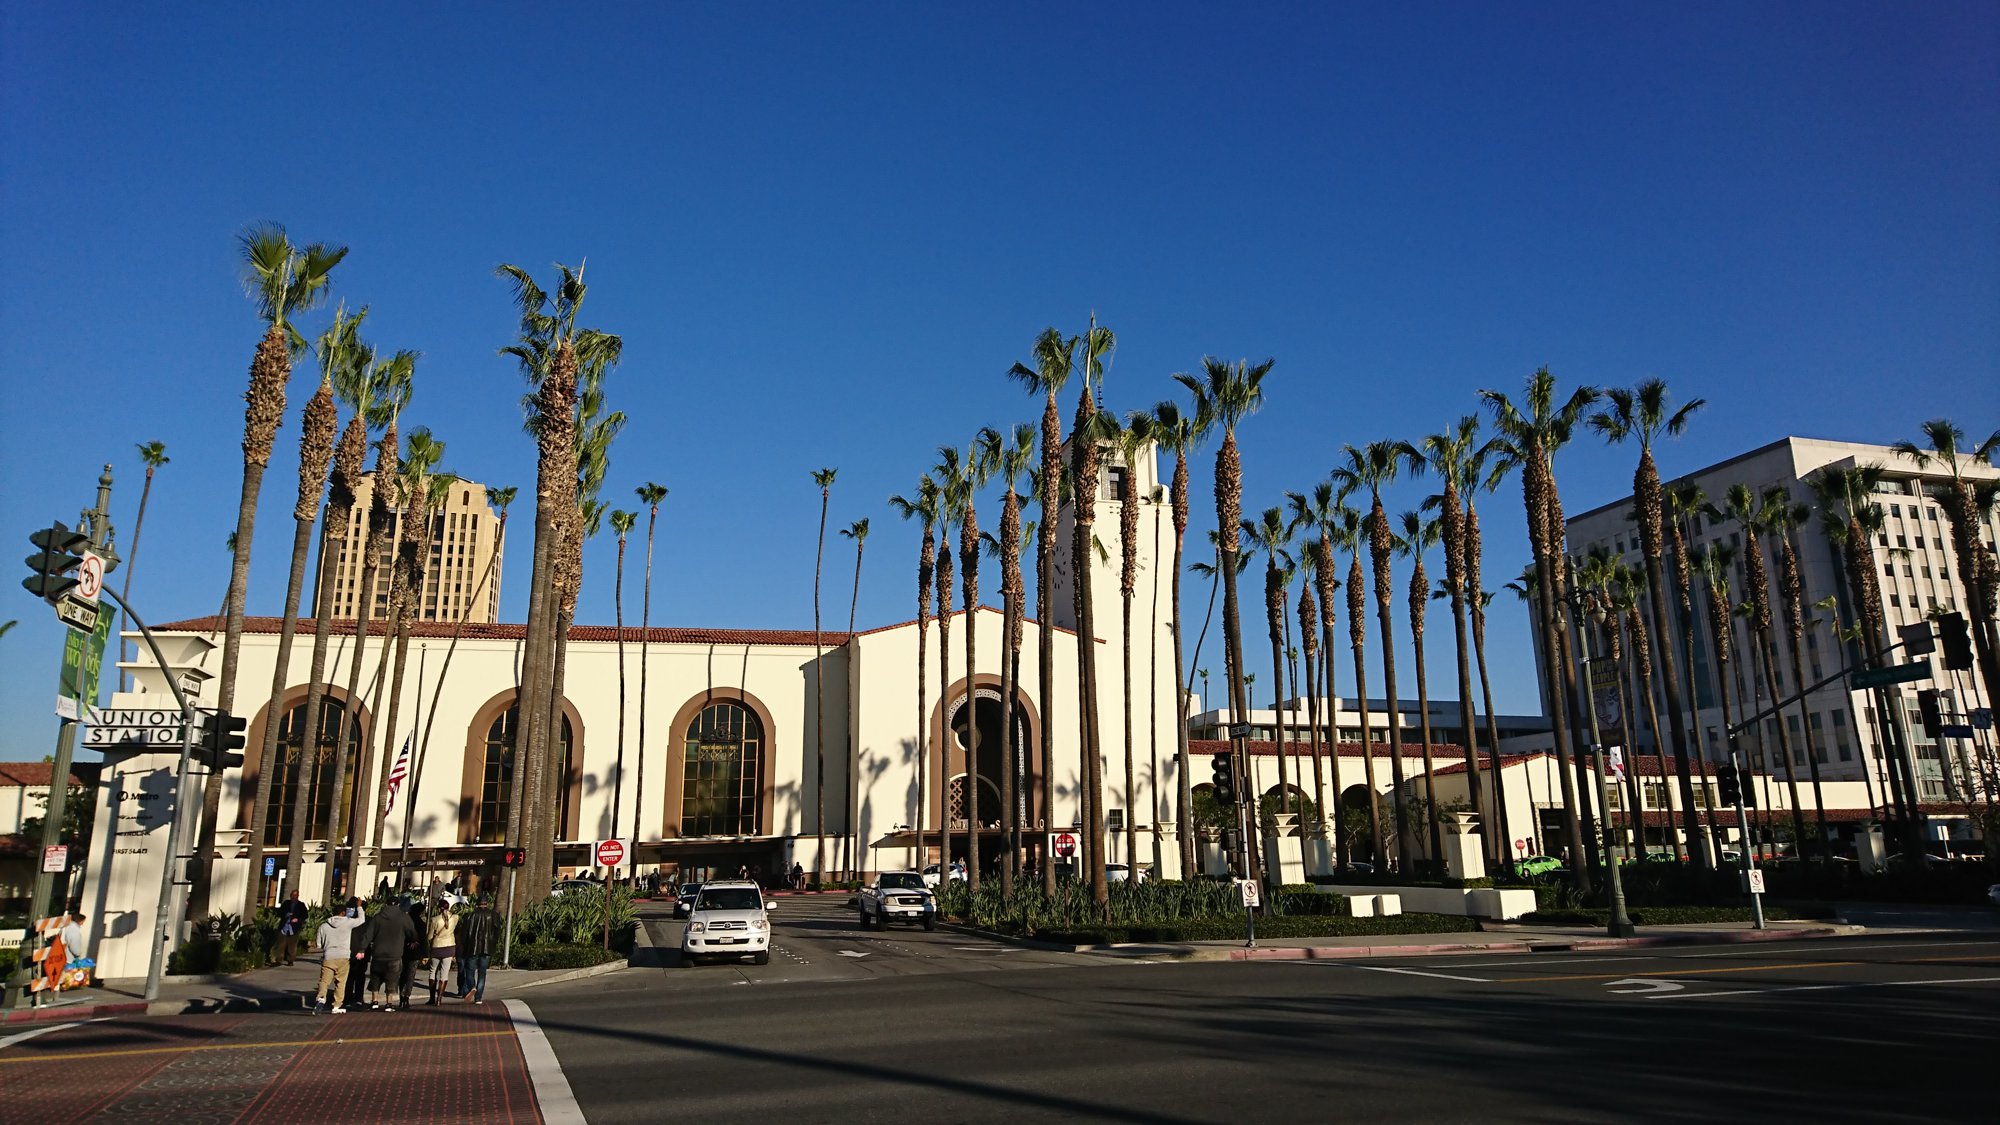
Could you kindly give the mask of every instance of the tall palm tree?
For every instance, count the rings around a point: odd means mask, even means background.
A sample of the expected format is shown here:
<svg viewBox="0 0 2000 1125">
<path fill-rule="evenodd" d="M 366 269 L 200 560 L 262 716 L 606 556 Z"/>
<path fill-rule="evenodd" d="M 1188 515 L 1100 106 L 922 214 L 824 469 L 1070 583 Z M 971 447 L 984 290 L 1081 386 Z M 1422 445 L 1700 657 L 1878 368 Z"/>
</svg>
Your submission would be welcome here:
<svg viewBox="0 0 2000 1125">
<path fill-rule="evenodd" d="M 1631 712 L 1626 708 L 1622 685 L 1623 647 L 1621 632 L 1623 607 L 1617 599 L 1623 568 L 1606 547 L 1593 547 L 1576 563 L 1575 580 L 1583 610 L 1576 623 L 1577 629 L 1596 630 L 1588 650 L 1613 671 L 1608 679 L 1617 703 L 1626 746 L 1631 746 Z M 1634 770 L 1626 770 L 1625 779 L 1631 795 L 1627 807 L 1637 819 L 1640 811 Z M 1644 858 L 1643 819 L 1632 820 L 1633 835 L 1639 839 L 1637 854 Z M 1595 707 L 1599 680 L 1593 670 L 1585 705 Z M 1612 824 L 1608 807 L 1605 811 L 1605 829 L 1608 841 L 1623 835 Z M 1601 747 L 1614 732 L 1598 730 L 1598 743 Z"/>
<path fill-rule="evenodd" d="M 224 640 L 216 708 L 225 714 L 234 710 L 250 560 L 261 484 L 286 407 L 286 391 L 295 352 L 303 349 L 305 339 L 292 324 L 293 317 L 308 311 L 326 296 L 332 269 L 344 258 L 348 249 L 324 243 L 295 247 L 281 224 L 267 222 L 254 225 L 238 237 L 239 249 L 245 264 L 244 284 L 267 327 L 257 346 L 250 369 L 243 444 L 244 469 L 232 549 L 231 575 L 224 607 Z M 212 882 L 208 876 L 224 782 L 224 771 L 211 771 L 203 789 L 203 806 L 193 860 L 189 866 L 189 917 L 207 915 Z"/>
<path fill-rule="evenodd" d="M 1700 397 L 1672 410 L 1666 381 L 1656 378 L 1643 381 L 1635 389 L 1613 388 L 1606 391 L 1607 407 L 1591 416 L 1588 424 L 1612 445 L 1635 439 L 1641 452 L 1633 480 L 1634 514 L 1637 522 L 1653 633 L 1667 638 L 1667 587 L 1663 564 L 1665 495 L 1653 457 L 1653 444 L 1661 437 L 1678 437 L 1684 432 L 1691 416 L 1706 404 Z M 1670 658 L 1661 665 L 1677 779 L 1680 787 L 1684 832 L 1691 843 L 1699 832 L 1690 761 L 1690 740 L 1678 669 Z M 1705 868 L 1710 866 L 1710 857 L 1697 849 L 1697 862 Z"/>
<path fill-rule="evenodd" d="M 166 444 L 157 440 L 138 444 L 136 448 L 145 466 L 145 476 L 130 543 L 124 563 L 125 573 L 120 594 L 121 604 L 128 598 L 139 541 L 156 471 L 171 460 L 166 454 Z M 121 610 L 121 646 L 120 661 L 128 659 L 124 634 L 129 626 Z"/>
<path fill-rule="evenodd" d="M 937 805 L 940 817 L 939 843 L 941 872 L 951 864 L 951 818 L 949 802 L 950 746 L 954 738 L 948 722 L 951 708 L 950 645 L 950 624 L 954 577 L 950 530 L 956 519 L 948 492 L 951 477 L 935 469 L 930 477 L 937 503 L 938 547 L 934 580 L 940 637 L 939 653 L 940 711 L 945 721 L 941 726 L 937 776 Z M 956 449 L 949 456 L 956 457 Z"/>
<path fill-rule="evenodd" d="M 349 369 L 360 349 L 355 330 L 365 311 L 350 320 L 343 309 L 336 312 L 334 322 L 317 344 L 322 380 L 303 411 L 293 547 L 267 719 L 260 752 L 265 792 L 250 802 L 248 845 L 253 869 L 247 880 L 243 917 L 253 917 L 263 898 L 261 879 L 262 840 L 270 783 L 278 771 L 276 758 L 284 695 L 290 676 L 291 655 L 314 525 L 317 521 L 321 492 L 326 486 L 338 425 L 334 393 L 335 378 Z M 301 788 L 308 788 L 316 770 L 308 767 L 319 755 L 322 729 L 309 720 L 319 716 L 323 665 L 312 670 L 304 713 L 307 718 L 294 775 Z M 323 544 L 315 602 L 315 618 L 325 618 L 331 589 L 329 560 Z"/>
<path fill-rule="evenodd" d="M 1466 589 L 1473 651 L 1479 678 L 1487 741 L 1492 758 L 1491 799 L 1498 825 L 1492 855 L 1505 857 L 1512 854 L 1506 843 L 1513 839 L 1505 793 L 1505 779 L 1486 657 L 1485 634 L 1486 610 L 1494 596 L 1482 584 L 1483 544 L 1475 497 L 1477 490 L 1494 490 L 1505 472 L 1504 466 L 1497 464 L 1482 481 L 1478 472 L 1470 473 L 1468 480 L 1478 482 L 1478 486 L 1464 489 L 1463 500 L 1465 518 L 1463 526 L 1465 570 L 1464 585 Z"/>
<path fill-rule="evenodd" d="M 1366 526 L 1380 632 L 1389 737 L 1393 805 L 1398 863 L 1407 853 L 1410 831 L 1404 781 L 1401 716 L 1392 622 L 1393 599 L 1392 578 L 1393 531 L 1381 500 L 1381 489 L 1394 482 L 1405 467 L 1412 477 L 1422 474 L 1425 462 L 1409 442 L 1385 440 L 1368 443 L 1365 447 L 1342 446 L 1346 463 L 1333 469 L 1333 480 L 1344 489 L 1366 488 L 1371 500 Z"/>
<path fill-rule="evenodd" d="M 858 746 L 855 741 L 849 740 L 848 785 L 849 807 L 847 811 L 850 862 L 847 866 L 850 878 L 860 878 L 863 865 L 861 860 L 863 844 L 860 834 L 859 797 L 860 768 Z M 870 529 L 870 519 L 863 517 L 838 533 L 855 543 L 856 559 L 850 606 L 849 636 L 851 641 L 855 628 L 860 575 L 866 539 Z M 853 663 L 851 659 L 847 662 L 851 681 Z"/>
<path fill-rule="evenodd" d="M 1180 685 L 1188 665 L 1184 658 L 1181 589 L 1185 540 L 1190 514 L 1188 455 L 1202 429 L 1194 418 L 1183 415 L 1178 404 L 1168 399 L 1155 404 L 1153 415 L 1154 436 L 1160 448 L 1173 454 L 1175 463 L 1169 494 L 1174 533 L 1170 603 L 1173 625 L 1175 684 Z M 1180 829 L 1181 869 L 1185 877 L 1191 877 L 1197 863 L 1194 835 L 1188 728 L 1190 693 L 1177 688 L 1176 762 L 1177 766 L 1177 817 Z"/>
<path fill-rule="evenodd" d="M 1691 481 L 1682 479 L 1663 487 L 1667 518 L 1664 524 L 1672 563 L 1671 580 L 1678 610 L 1675 620 L 1677 642 L 1668 660 L 1678 659 L 1680 671 L 1685 674 L 1690 758 L 1705 762 L 1710 756 L 1698 717 L 1700 691 L 1696 677 L 1694 655 L 1698 625 L 1693 594 L 1695 576 L 1690 546 L 1693 522 L 1706 505 L 1706 493 Z M 1711 816 L 1707 825 L 1707 861 L 1719 862 L 1723 842 L 1718 818 Z"/>
<path fill-rule="evenodd" d="M 430 556 L 434 529 L 440 524 L 433 517 L 448 506 L 452 488 L 459 482 L 455 474 L 439 473 L 424 478 L 422 505 L 419 514 L 420 524 L 411 558 L 406 565 L 411 576 L 404 589 L 405 608 L 403 624 L 398 636 L 396 677 L 399 684 L 404 671 L 413 623 L 420 612 L 422 603 L 424 560 Z M 401 867 L 408 870 L 416 795 L 422 780 L 430 731 L 427 725 L 406 782 L 409 798 L 402 803 L 403 817 L 401 829 Z M 417 698 L 422 696 L 421 665 Z M 435 705 L 438 692 L 434 689 L 432 698 Z"/>
<path fill-rule="evenodd" d="M 813 483 L 822 491 L 822 501 L 817 542 L 814 585 L 815 681 L 815 746 L 816 850 L 813 876 L 815 883 L 824 879 L 826 822 L 825 813 L 824 699 L 823 682 L 824 661 L 823 644 L 821 633 L 821 580 L 823 568 L 824 535 L 831 488 L 837 474 L 837 468 L 827 467 L 812 472 Z"/>
<path fill-rule="evenodd" d="M 1040 514 L 1036 547 L 1038 643 L 1039 651 L 1040 775 L 1043 780 L 1040 816 L 1044 828 L 1054 827 L 1053 719 L 1054 693 L 1054 636 L 1051 627 L 1057 521 L 1062 472 L 1062 430 L 1057 398 L 1072 374 L 1078 337 L 1066 337 L 1050 326 L 1039 335 L 1033 347 L 1033 367 L 1016 362 L 1007 374 L 1024 385 L 1029 394 L 1043 396 L 1044 408 L 1040 423 L 1040 449 L 1036 473 Z M 1050 857 L 1044 857 L 1041 867 L 1044 894 L 1054 896 L 1056 869 Z"/>
<path fill-rule="evenodd" d="M 1336 649 L 1334 641 L 1335 595 L 1341 585 L 1333 552 L 1343 506 L 1331 481 L 1316 484 L 1310 495 L 1288 494 L 1295 528 L 1318 533 L 1311 547 L 1313 597 L 1320 630 L 1318 649 L 1322 663 L 1319 691 L 1307 690 L 1316 700 L 1311 722 L 1316 733 L 1319 727 L 1317 697 L 1323 695 L 1327 700 L 1326 721 L 1332 785 L 1331 806 L 1323 789 L 1315 794 L 1321 811 L 1322 831 L 1332 826 L 1336 869 L 1345 874 L 1348 861 L 1345 838 L 1338 830 L 1338 812 L 1342 791 L 1337 695 L 1335 688 Z M 1302 591 L 1301 624 L 1307 635 L 1308 668 L 1315 646 L 1306 621 Z"/>
<path fill-rule="evenodd" d="M 1806 624 L 1803 576 L 1795 544 L 1795 535 L 1811 518 L 1810 508 L 1802 503 L 1792 503 L 1781 490 L 1774 490 L 1765 504 L 1766 530 L 1773 535 L 1778 562 L 1777 583 L 1785 613 L 1793 682 L 1800 690 L 1797 702 L 1800 727 L 1805 743 L 1805 755 L 1814 796 L 1817 833 L 1815 848 L 1821 858 L 1830 862 L 1827 844 L 1829 838 L 1823 785 L 1819 766 L 1821 751 L 1813 732 L 1803 660 Z"/>
<path fill-rule="evenodd" d="M 1430 862 L 1434 865 L 1442 862 L 1443 852 L 1439 816 L 1434 784 L 1435 766 L 1430 717 L 1424 637 L 1430 587 L 1423 559 L 1424 552 L 1439 545 L 1442 537 L 1441 520 L 1424 518 L 1418 511 L 1407 511 L 1401 517 L 1402 529 L 1395 542 L 1398 553 L 1409 555 L 1413 564 L 1408 596 L 1414 663 L 1418 683 L 1427 826 Z"/>
<path fill-rule="evenodd" d="M 935 480 L 927 475 L 921 478 L 913 500 L 897 495 L 889 497 L 889 504 L 905 520 L 915 517 L 921 520 L 922 532 L 918 570 L 918 611 L 916 765 L 916 797 L 911 823 L 914 827 L 914 866 L 924 866 L 924 814 L 928 749 L 928 725 L 926 651 L 933 583 L 937 562 L 934 530 L 940 518 L 940 494 Z"/>
<path fill-rule="evenodd" d="M 1140 498 L 1137 485 L 1137 460 L 1151 451 L 1153 444 L 1151 415 L 1134 411 L 1116 435 L 1116 452 L 1125 471 L 1123 492 L 1119 495 L 1121 560 L 1120 579 L 1123 691 L 1124 807 L 1125 861 L 1131 869 L 1137 870 L 1135 761 L 1134 754 L 1132 617 L 1138 570 Z"/>
<path fill-rule="evenodd" d="M 1380 818 L 1379 788 L 1372 745 L 1372 726 L 1365 665 L 1366 643 L 1366 581 L 1360 563 L 1363 540 L 1363 524 L 1361 514 L 1344 503 L 1346 493 L 1344 489 L 1337 494 L 1332 535 L 1333 543 L 1349 553 L 1350 561 L 1346 581 L 1349 639 L 1355 675 L 1364 775 L 1367 791 L 1370 843 L 1369 863 L 1386 871 L 1387 853 Z M 1394 725 L 1396 717 L 1392 710 L 1389 722 Z"/>
<path fill-rule="evenodd" d="M 1288 549 L 1292 537 L 1279 507 L 1266 508 L 1259 520 L 1244 520 L 1243 529 L 1246 536 L 1265 556 L 1265 614 L 1268 637 L 1271 645 L 1274 686 L 1276 750 L 1280 812 L 1292 813 L 1291 781 L 1286 759 L 1287 728 L 1283 703 L 1286 693 L 1285 668 L 1283 657 L 1285 625 L 1286 569 L 1291 562 Z"/>
<path fill-rule="evenodd" d="M 1730 577 L 1735 561 L 1736 547 L 1717 540 L 1704 547 L 1694 547 L 1690 553 L 1691 563 L 1708 595 L 1705 605 L 1711 650 L 1713 654 L 1717 692 L 1724 719 L 1724 730 L 1734 727 L 1736 713 L 1730 690 L 1730 666 L 1733 658 Z M 1752 784 L 1748 771 L 1748 760 L 1738 761 L 1730 740 L 1725 739 L 1721 751 L 1725 760 L 1744 772 L 1742 784 L 1746 787 Z M 1745 838 L 1740 845 L 1748 851 L 1753 841 Z"/>
<path fill-rule="evenodd" d="M 1618 574 L 1620 582 L 1616 598 L 1630 643 L 1632 659 L 1626 681 L 1632 684 L 1632 695 L 1644 703 L 1650 732 L 1656 747 L 1665 745 L 1654 688 L 1655 674 L 1650 631 L 1639 605 L 1644 588 L 1642 573 L 1620 566 Z M 1683 843 L 1680 836 L 1670 830 L 1667 837 L 1678 860 L 1687 860 L 1687 848 L 1697 839 L 1695 831 L 1688 832 Z M 1639 807 L 1635 785 L 1634 809 Z"/>
<path fill-rule="evenodd" d="M 1001 559 L 1005 638 L 1000 726 L 1005 760 L 1002 778 L 1002 822 L 1005 845 L 1000 874 L 1003 899 L 1012 901 L 1022 846 L 1021 795 L 1024 780 L 1021 768 L 1021 748 L 1015 744 L 1016 696 L 1019 690 L 1019 660 L 1025 592 L 1020 558 L 1025 536 L 1021 518 L 1021 494 L 1016 485 L 1029 473 L 1038 436 L 1033 424 L 1018 424 L 995 460 L 995 471 L 1003 485 L 1003 502 L 998 541 Z"/>
<path fill-rule="evenodd" d="M 1586 790 L 1582 747 L 1572 754 L 1572 727 L 1568 703 L 1576 694 L 1573 663 L 1568 659 L 1568 645 L 1558 622 L 1566 594 L 1562 573 L 1563 554 L 1559 496 L 1553 469 L 1554 453 L 1567 443 L 1597 396 L 1596 388 L 1581 386 L 1560 402 L 1554 378 L 1545 367 L 1528 377 L 1520 405 L 1498 390 L 1481 389 L 1480 396 L 1494 416 L 1496 454 L 1509 465 L 1519 465 L 1523 475 L 1523 497 L 1535 570 L 1536 596 L 1531 602 L 1544 651 L 1550 657 L 1544 664 L 1552 731 L 1561 772 L 1563 832 L 1574 857 L 1593 857 L 1591 862 L 1573 864 L 1576 887 L 1587 894 L 1592 888 L 1596 852 L 1584 848 L 1585 835 L 1595 836 L 1588 808 L 1578 801 L 1580 787 Z"/>
<path fill-rule="evenodd" d="M 1477 415 L 1464 415 L 1448 430 L 1425 437 L 1420 447 L 1430 468 L 1442 481 L 1442 492 L 1424 501 L 1424 509 L 1438 511 L 1446 565 L 1444 591 L 1451 604 L 1456 649 L 1460 721 L 1466 763 L 1471 812 L 1478 817 L 1488 856 L 1505 856 L 1493 817 L 1486 816 L 1474 720 L 1468 635 L 1465 526 L 1467 497 L 1478 489 L 1486 451 L 1478 442 L 1479 422 Z"/>
<path fill-rule="evenodd" d="M 642 620 L 640 646 L 641 668 L 638 731 L 638 751 L 635 776 L 635 808 L 633 828 L 635 839 L 644 839 L 644 811 L 648 802 L 645 780 L 645 766 L 649 745 L 647 731 L 649 693 L 650 601 L 656 526 L 660 506 L 669 494 L 667 487 L 648 481 L 635 489 L 635 497 L 647 508 L 648 518 L 642 600 Z"/>
<path fill-rule="evenodd" d="M 967 826 L 967 888 L 976 893 L 981 883 L 979 776 L 980 733 L 977 717 L 977 669 L 976 632 L 979 603 L 978 562 L 980 543 L 977 514 L 977 492 L 986 485 L 996 467 L 1005 439 L 990 428 L 982 432 L 967 451 L 955 480 L 946 485 L 957 516 L 962 594 L 965 613 L 967 737 L 965 799 Z"/>
<path fill-rule="evenodd" d="M 610 522 L 618 543 L 614 587 L 614 603 L 619 671 L 618 739 L 615 772 L 611 833 L 613 838 L 620 838 L 623 782 L 625 777 L 625 736 L 627 705 L 627 671 L 622 592 L 628 536 L 637 521 L 637 513 L 621 509 L 610 512 Z"/>
<path fill-rule="evenodd" d="M 1921 470 L 1937 465 L 1947 476 L 1946 482 L 1929 490 L 1944 512 L 1954 546 L 1963 605 L 1972 624 L 1971 632 L 1987 700 L 2000 700 L 2000 627 L 1995 620 L 1994 588 L 2000 584 L 2000 564 L 1982 538 L 1978 493 L 1982 484 L 1974 482 L 1965 471 L 1973 465 L 1990 465 L 2000 453 L 2000 428 L 1969 447 L 1965 431 L 1946 417 L 1923 422 L 1921 429 L 1929 448 L 1920 447 L 1911 441 L 1899 441 L 1892 447 Z"/>
<path fill-rule="evenodd" d="M 1084 760 L 1087 819 L 1088 862 L 1093 901 L 1108 914 L 1109 895 L 1106 869 L 1106 839 L 1099 683 L 1095 646 L 1094 589 L 1091 572 L 1102 450 L 1116 432 L 1116 420 L 1102 409 L 1102 384 L 1116 341 L 1111 329 L 1097 324 L 1094 315 L 1081 339 L 1082 383 L 1071 435 L 1071 469 L 1075 523 L 1072 552 L 1078 642 L 1080 737 Z"/>
<path fill-rule="evenodd" d="M 1179 373 L 1174 377 L 1194 395 L 1197 418 L 1209 421 L 1223 433 L 1216 460 L 1215 485 L 1218 528 L 1222 530 L 1222 575 L 1225 643 L 1230 659 L 1230 710 L 1239 722 L 1248 715 L 1235 558 L 1242 549 L 1238 530 L 1241 524 L 1242 468 L 1236 437 L 1237 425 L 1264 404 L 1262 384 L 1275 363 L 1271 358 L 1254 365 L 1243 359 L 1232 363 L 1205 356 L 1202 377 Z M 1244 875 L 1256 877 L 1254 851 L 1251 870 Z M 1240 763 L 1247 779 L 1250 763 Z"/>
<path fill-rule="evenodd" d="M 1751 662 L 1753 669 L 1760 669 L 1764 690 L 1774 705 L 1782 698 L 1777 679 L 1769 576 L 1759 537 L 1766 530 L 1774 499 L 1769 495 L 1755 499 L 1748 486 L 1735 482 L 1724 491 L 1724 508 L 1708 507 L 1710 520 L 1734 520 L 1743 528 L 1742 557 L 1750 626 L 1754 643 Z M 1806 835 L 1796 775 L 1794 751 L 1787 724 L 1780 718 L 1772 720 L 1783 760 L 1795 838 L 1803 847 Z"/>
</svg>

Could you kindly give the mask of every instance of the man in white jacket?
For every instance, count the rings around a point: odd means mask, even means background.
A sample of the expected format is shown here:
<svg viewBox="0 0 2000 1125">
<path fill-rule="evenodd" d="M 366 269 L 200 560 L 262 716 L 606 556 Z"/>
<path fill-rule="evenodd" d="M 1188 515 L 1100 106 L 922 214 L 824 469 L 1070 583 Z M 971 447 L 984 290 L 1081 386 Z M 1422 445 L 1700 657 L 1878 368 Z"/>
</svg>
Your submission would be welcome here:
<svg viewBox="0 0 2000 1125">
<path fill-rule="evenodd" d="M 322 955 L 322 965 L 313 1008 L 314 1015 L 324 1013 L 341 1014 L 347 1011 L 343 1005 L 347 981 L 353 961 L 352 936 L 363 920 L 363 913 L 359 899 L 350 898 L 341 911 L 328 917 L 317 930 L 316 940 Z"/>
</svg>

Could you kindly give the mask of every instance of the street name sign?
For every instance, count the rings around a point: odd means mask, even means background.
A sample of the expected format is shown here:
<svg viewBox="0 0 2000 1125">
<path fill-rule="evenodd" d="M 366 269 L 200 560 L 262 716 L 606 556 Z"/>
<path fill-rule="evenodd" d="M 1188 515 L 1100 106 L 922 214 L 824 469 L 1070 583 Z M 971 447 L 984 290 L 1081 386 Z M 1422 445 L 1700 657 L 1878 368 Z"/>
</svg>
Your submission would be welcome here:
<svg viewBox="0 0 2000 1125">
<path fill-rule="evenodd" d="M 1929 661 L 1917 661 L 1878 669 L 1866 669 L 1853 672 L 1849 677 L 1851 690 L 1862 690 L 1926 678 L 1932 675 Z"/>
<path fill-rule="evenodd" d="M 175 709 L 145 708 L 95 708 L 91 711 L 84 746 L 94 748 L 137 746 L 178 747 L 181 741 L 181 713 Z"/>
</svg>

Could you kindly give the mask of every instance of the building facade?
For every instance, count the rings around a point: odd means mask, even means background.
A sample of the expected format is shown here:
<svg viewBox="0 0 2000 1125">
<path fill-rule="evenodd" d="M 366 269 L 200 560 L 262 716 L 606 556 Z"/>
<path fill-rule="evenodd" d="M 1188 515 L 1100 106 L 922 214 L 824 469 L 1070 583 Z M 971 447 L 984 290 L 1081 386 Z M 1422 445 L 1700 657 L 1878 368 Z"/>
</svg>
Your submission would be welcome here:
<svg viewBox="0 0 2000 1125">
<path fill-rule="evenodd" d="M 502 564 L 498 517 L 486 500 L 484 485 L 459 479 L 452 484 L 445 507 L 431 515 L 431 541 L 415 603 L 418 620 L 488 623 L 498 620 Z M 330 612 L 335 619 L 354 619 L 365 596 L 374 599 L 370 614 L 378 620 L 387 617 L 393 555 L 402 524 L 402 512 L 397 509 L 387 547 L 377 559 L 376 578 L 371 592 L 361 589 L 366 558 L 367 516 L 372 500 L 374 474 L 370 473 L 359 484 L 347 534 L 333 560 L 334 587 Z"/>
</svg>

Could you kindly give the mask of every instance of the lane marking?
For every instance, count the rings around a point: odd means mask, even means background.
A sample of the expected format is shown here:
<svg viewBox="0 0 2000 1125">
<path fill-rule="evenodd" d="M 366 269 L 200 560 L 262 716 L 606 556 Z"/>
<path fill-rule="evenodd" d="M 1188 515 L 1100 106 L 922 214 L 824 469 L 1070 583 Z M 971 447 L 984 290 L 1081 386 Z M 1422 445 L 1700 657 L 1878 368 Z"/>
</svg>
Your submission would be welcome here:
<svg viewBox="0 0 2000 1125">
<path fill-rule="evenodd" d="M 517 999 L 503 1000 L 513 1023 L 513 1032 L 518 1038 L 543 1121 L 547 1125 L 584 1125 L 585 1120 L 553 1049 L 527 1003 Z"/>
<path fill-rule="evenodd" d="M 1407 975 L 1476 983 L 1491 983 L 1491 978 L 1486 978 L 1447 974 L 1384 966 L 1356 965 L 1352 968 L 1368 971 Z"/>
<path fill-rule="evenodd" d="M 1623 977 L 1669 977 L 1832 967 L 1844 967 L 1875 963 L 1850 961 L 1826 961 L 1747 966 L 1734 966 L 1699 969 L 1683 969 L 1625 974 L 1589 974 L 1530 977 L 1498 978 L 1494 983 L 1533 983 L 1607 980 Z"/>
<path fill-rule="evenodd" d="M 872 955 L 872 952 L 860 952 L 842 949 L 837 951 L 839 955 L 843 957 L 859 959 Z"/>
<path fill-rule="evenodd" d="M 510 1035 L 513 1031 L 483 1031 L 473 1032 L 301 1040 L 269 1042 L 199 1044 L 52 1054 L 0 1059 L 0 1065 L 191 1052 L 321 1046 L 359 1046 L 380 1043 L 477 1038 Z"/>
<path fill-rule="evenodd" d="M 0 1049 L 4 1049 L 47 1033 L 83 1026 L 79 1021 L 46 1025 L 29 1029 L 0 1039 Z"/>
<path fill-rule="evenodd" d="M 1686 988 L 1686 985 L 1668 980 L 1646 980 L 1634 978 L 1627 978 L 1606 983 L 1613 994 L 1630 995 L 1667 993 L 1680 991 Z M 1616 987 L 1621 985 L 1635 985 L 1639 987 Z"/>
<path fill-rule="evenodd" d="M 1799 992 L 1913 986 L 1947 985 L 2000 982 L 2000 976 L 1963 978 L 1904 981 L 1861 982 L 1837 984 L 1808 985 L 1698 993 L 1686 993 L 1649 995 L 1643 998 L 1650 1000 L 1680 1000 Z"/>
</svg>

